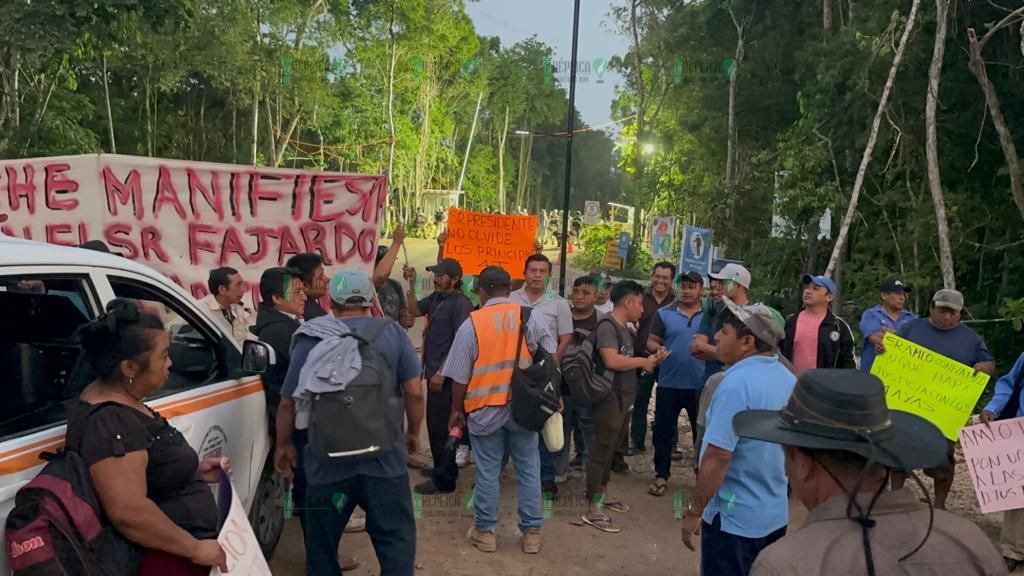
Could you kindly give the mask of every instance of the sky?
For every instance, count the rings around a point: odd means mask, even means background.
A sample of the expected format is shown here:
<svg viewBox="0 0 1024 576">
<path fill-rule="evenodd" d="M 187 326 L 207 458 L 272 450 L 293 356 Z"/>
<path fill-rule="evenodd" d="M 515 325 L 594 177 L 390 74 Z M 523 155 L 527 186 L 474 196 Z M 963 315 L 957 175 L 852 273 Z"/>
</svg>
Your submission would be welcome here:
<svg viewBox="0 0 1024 576">
<path fill-rule="evenodd" d="M 581 0 L 577 61 L 582 64 L 578 68 L 576 91 L 576 106 L 585 122 L 592 127 L 611 122 L 611 105 L 616 85 L 622 83 L 621 76 L 609 70 L 598 74 L 598 69 L 615 55 L 624 55 L 629 47 L 628 38 L 612 31 L 610 9 L 616 0 Z M 479 35 L 500 37 L 504 48 L 533 35 L 539 40 L 553 49 L 555 66 L 561 61 L 568 63 L 571 59 L 573 7 L 573 0 L 471 0 L 465 5 Z M 568 64 L 564 78 L 559 72 L 555 76 L 568 90 Z M 590 72 L 584 71 L 582 62 L 589 63 Z"/>
</svg>

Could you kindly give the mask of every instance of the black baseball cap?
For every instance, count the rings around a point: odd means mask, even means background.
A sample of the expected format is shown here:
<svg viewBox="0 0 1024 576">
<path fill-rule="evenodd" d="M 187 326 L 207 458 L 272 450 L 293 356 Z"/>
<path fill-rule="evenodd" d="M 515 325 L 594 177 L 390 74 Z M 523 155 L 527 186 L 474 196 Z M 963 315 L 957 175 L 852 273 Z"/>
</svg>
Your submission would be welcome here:
<svg viewBox="0 0 1024 576">
<path fill-rule="evenodd" d="M 495 288 L 503 288 L 507 289 L 511 288 L 511 278 L 509 272 L 498 266 L 489 266 L 481 271 L 477 279 L 477 287 L 486 290 L 491 290 Z"/>
<path fill-rule="evenodd" d="M 908 293 L 912 291 L 912 287 L 899 279 L 891 278 L 884 281 L 880 284 L 880 293 L 887 293 L 904 292 Z"/>
<path fill-rule="evenodd" d="M 703 278 L 700 273 L 691 270 L 680 274 L 677 277 L 677 282 L 679 283 L 688 282 L 700 284 L 703 284 Z"/>
<path fill-rule="evenodd" d="M 436 274 L 446 275 L 452 278 L 461 277 L 464 275 L 460 263 L 453 259 L 444 259 L 434 265 L 426 268 L 427 271 Z"/>
</svg>

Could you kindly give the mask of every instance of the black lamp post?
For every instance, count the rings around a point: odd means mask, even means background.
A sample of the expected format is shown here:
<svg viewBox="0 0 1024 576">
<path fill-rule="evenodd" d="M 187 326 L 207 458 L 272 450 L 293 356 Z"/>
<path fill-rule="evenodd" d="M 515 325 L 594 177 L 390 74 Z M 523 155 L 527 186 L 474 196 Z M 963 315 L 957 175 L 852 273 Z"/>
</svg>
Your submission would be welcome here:
<svg viewBox="0 0 1024 576">
<path fill-rule="evenodd" d="M 575 125 L 575 94 L 577 71 L 577 60 L 580 0 L 575 0 L 574 5 L 570 79 L 567 128 L 567 142 L 565 168 L 565 177 L 562 209 L 560 261 L 559 294 L 565 296 L 567 268 L 567 252 L 572 166 L 573 141 Z"/>
</svg>

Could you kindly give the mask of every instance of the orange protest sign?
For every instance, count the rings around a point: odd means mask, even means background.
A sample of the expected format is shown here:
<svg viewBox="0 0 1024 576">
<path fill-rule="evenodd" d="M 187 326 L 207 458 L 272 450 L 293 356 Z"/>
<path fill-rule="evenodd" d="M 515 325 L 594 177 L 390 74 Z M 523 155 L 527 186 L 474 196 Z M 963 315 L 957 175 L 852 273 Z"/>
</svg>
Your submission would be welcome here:
<svg viewBox="0 0 1024 576">
<path fill-rule="evenodd" d="M 525 259 L 535 252 L 534 242 L 536 238 L 537 220 L 535 216 L 514 216 L 499 214 L 489 214 L 458 209 L 449 207 L 447 227 L 447 239 L 444 250 L 444 257 L 457 260 L 461 265 L 466 276 L 475 275 L 488 266 L 501 266 L 514 278 L 522 278 Z"/>
</svg>

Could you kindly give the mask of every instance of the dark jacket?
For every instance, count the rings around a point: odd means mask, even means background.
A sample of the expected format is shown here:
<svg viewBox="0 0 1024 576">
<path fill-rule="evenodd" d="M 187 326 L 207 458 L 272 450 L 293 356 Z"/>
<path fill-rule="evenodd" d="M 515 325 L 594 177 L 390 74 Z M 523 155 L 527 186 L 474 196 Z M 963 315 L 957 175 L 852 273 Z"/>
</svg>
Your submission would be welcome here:
<svg viewBox="0 0 1024 576">
<path fill-rule="evenodd" d="M 291 345 L 293 335 L 300 326 L 299 321 L 261 302 L 258 311 L 256 324 L 249 329 L 261 341 L 271 346 L 274 350 L 277 362 L 271 366 L 263 378 L 269 420 L 270 432 L 272 437 L 276 436 L 276 415 L 280 400 L 282 387 L 290 364 L 290 357 Z"/>
<path fill-rule="evenodd" d="M 854 354 L 855 345 L 852 331 L 848 324 L 841 318 L 836 316 L 829 309 L 819 328 L 817 364 L 817 368 L 833 368 L 856 369 Z M 789 316 L 786 321 L 785 328 L 785 338 L 781 345 L 781 350 L 786 359 L 792 361 L 798 313 Z"/>
</svg>

